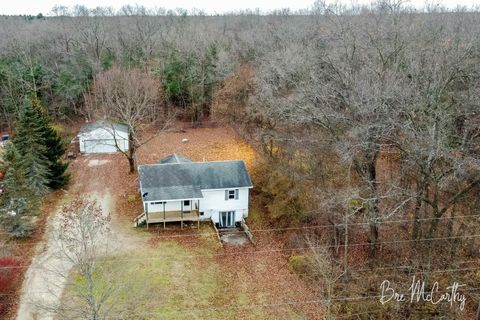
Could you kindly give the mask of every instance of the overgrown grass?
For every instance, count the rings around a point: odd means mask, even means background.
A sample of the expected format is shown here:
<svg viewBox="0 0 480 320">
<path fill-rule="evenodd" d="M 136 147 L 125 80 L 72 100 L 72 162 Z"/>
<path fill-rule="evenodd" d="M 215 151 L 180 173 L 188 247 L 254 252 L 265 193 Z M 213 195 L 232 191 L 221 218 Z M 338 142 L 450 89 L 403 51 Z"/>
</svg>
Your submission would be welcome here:
<svg viewBox="0 0 480 320">
<path fill-rule="evenodd" d="M 106 305 L 110 310 L 106 318 L 137 319 L 240 319 L 277 319 L 280 311 L 290 319 L 302 319 L 288 306 L 267 306 L 276 302 L 263 299 L 258 300 L 258 294 L 252 295 L 248 283 L 229 283 L 226 279 L 224 269 L 214 254 L 218 252 L 219 244 L 211 234 L 211 226 L 202 226 L 199 232 L 201 236 L 195 239 L 196 243 L 187 246 L 174 240 L 159 240 L 154 246 L 146 244 L 134 251 L 108 258 L 100 263 L 94 278 L 100 290 L 107 288 L 110 284 L 114 284 L 115 290 Z M 67 287 L 62 304 L 68 308 L 78 308 L 85 304 L 76 297 L 85 288 L 78 276 L 72 273 L 71 278 L 76 285 Z M 230 270 L 229 272 L 238 272 L 238 270 Z M 266 304 L 265 308 L 258 304 Z"/>
<path fill-rule="evenodd" d="M 215 294 L 218 282 L 218 276 L 214 263 L 202 264 L 201 268 L 196 267 L 197 263 L 188 250 L 172 241 L 166 241 L 153 248 L 140 248 L 135 252 L 108 258 L 100 262 L 94 277 L 99 297 L 104 289 L 113 284 L 114 290 L 106 305 L 112 308 L 106 316 L 116 318 L 133 318 L 164 319 L 166 312 L 173 314 L 168 319 L 180 319 L 187 318 L 185 311 L 197 306 L 203 306 L 207 307 L 211 297 Z M 71 278 L 73 285 L 68 287 L 64 297 L 64 302 L 75 302 L 74 308 L 81 308 L 84 303 L 77 298 L 78 294 L 85 289 L 85 281 L 77 275 L 73 274 Z"/>
</svg>

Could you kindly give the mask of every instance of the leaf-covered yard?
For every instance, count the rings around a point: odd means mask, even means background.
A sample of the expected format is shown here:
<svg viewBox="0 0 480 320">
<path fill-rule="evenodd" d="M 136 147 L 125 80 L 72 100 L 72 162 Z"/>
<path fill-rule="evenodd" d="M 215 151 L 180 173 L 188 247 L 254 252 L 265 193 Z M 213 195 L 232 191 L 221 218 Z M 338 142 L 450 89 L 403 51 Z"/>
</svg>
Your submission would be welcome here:
<svg viewBox="0 0 480 320">
<path fill-rule="evenodd" d="M 162 228 L 136 229 L 132 228 L 132 219 L 142 210 L 138 197 L 136 175 L 128 175 L 128 162 L 120 155 L 97 155 L 77 158 L 72 166 L 74 182 L 82 185 L 77 189 L 87 193 L 94 191 L 111 193 L 110 211 L 118 244 L 127 250 L 105 258 L 97 276 L 99 281 L 114 283 L 115 291 L 111 299 L 113 307 L 108 317 L 158 319 L 277 319 L 282 316 L 291 319 L 315 319 L 321 317 L 321 305 L 317 303 L 300 303 L 307 300 L 313 300 L 313 292 L 288 267 L 289 251 L 282 251 L 287 239 L 274 232 L 259 233 L 256 246 L 250 244 L 239 247 L 222 247 L 209 223 L 202 223 L 200 230 L 193 228 L 180 229 L 178 225 L 168 225 L 166 230 Z M 139 150 L 139 163 L 153 163 L 173 152 L 191 157 L 194 161 L 236 159 L 244 159 L 250 171 L 255 169 L 255 152 L 229 128 L 198 128 L 175 130 L 160 134 Z M 80 303 L 73 299 L 72 290 L 77 287 L 68 287 L 63 297 L 63 303 Z M 261 221 L 261 210 L 252 210 L 252 221 Z M 75 271 L 71 275 L 75 280 Z"/>
</svg>

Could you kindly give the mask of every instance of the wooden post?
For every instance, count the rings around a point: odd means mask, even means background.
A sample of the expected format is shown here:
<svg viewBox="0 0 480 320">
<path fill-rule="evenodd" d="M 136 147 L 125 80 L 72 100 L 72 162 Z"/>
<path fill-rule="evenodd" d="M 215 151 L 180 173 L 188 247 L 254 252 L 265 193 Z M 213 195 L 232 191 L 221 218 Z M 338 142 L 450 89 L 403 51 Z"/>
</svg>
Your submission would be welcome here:
<svg viewBox="0 0 480 320">
<path fill-rule="evenodd" d="M 211 220 L 213 227 L 217 236 L 217 238 L 219 242 L 222 246 L 223 248 L 223 244 L 222 242 L 217 228 L 213 220 Z"/>
<path fill-rule="evenodd" d="M 149 202 L 145 203 L 145 215 L 146 227 L 148 230 L 148 213 L 149 209 L 148 207 L 148 203 Z"/>
<path fill-rule="evenodd" d="M 197 215 L 197 229 L 199 229 L 199 219 L 200 221 L 199 216 L 199 204 L 200 200 L 197 200 L 197 209 L 196 207 L 197 211 L 196 209 Z"/>
<path fill-rule="evenodd" d="M 242 217 L 241 226 L 248 238 L 251 242 L 252 244 L 256 245 L 256 243 L 253 237 L 253 235 L 249 228 L 246 224 L 243 218 Z"/>
</svg>

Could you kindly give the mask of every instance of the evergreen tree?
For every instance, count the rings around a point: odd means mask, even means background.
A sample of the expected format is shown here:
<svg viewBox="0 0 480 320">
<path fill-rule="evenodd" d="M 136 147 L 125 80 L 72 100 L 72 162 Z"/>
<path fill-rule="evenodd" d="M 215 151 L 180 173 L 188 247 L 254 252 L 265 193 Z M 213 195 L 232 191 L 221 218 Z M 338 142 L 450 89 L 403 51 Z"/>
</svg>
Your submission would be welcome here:
<svg viewBox="0 0 480 320">
<path fill-rule="evenodd" d="M 16 130 L 13 142 L 21 157 L 20 161 L 26 172 L 28 184 L 30 188 L 35 195 L 39 196 L 48 191 L 50 171 L 50 162 L 46 156 L 47 150 L 45 143 L 43 121 L 36 110 L 34 109 L 30 100 L 25 98 L 23 109 L 16 126 Z"/>
<path fill-rule="evenodd" d="M 42 136 L 44 141 L 45 149 L 44 155 L 49 162 L 49 173 L 48 177 L 49 181 L 48 186 L 53 189 L 57 189 L 65 185 L 69 180 L 69 175 L 65 173 L 69 163 L 64 163 L 61 159 L 66 150 L 66 145 L 55 129 L 50 124 L 49 119 L 41 105 L 38 99 L 33 98 L 31 101 L 34 110 L 38 115 Z"/>
<path fill-rule="evenodd" d="M 22 164 L 21 157 L 18 151 L 13 143 L 8 143 L 2 156 L 2 169 L 5 173 L 2 187 L 3 191 L 1 199 L 0 216 L 0 221 L 5 230 L 13 236 L 19 237 L 28 235 L 33 229 L 32 216 L 36 213 L 35 208 L 36 198 L 28 186 L 28 180 L 27 173 Z"/>
</svg>

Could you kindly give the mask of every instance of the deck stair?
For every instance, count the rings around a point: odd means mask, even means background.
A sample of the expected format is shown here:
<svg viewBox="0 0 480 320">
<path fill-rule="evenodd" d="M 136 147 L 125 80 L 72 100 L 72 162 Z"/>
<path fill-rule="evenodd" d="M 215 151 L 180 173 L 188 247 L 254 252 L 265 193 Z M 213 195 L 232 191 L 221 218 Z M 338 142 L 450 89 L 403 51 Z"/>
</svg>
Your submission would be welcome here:
<svg viewBox="0 0 480 320">
<path fill-rule="evenodd" d="M 147 218 L 145 213 L 143 213 L 139 215 L 134 219 L 134 227 L 139 227 L 145 224 L 146 224 Z"/>
</svg>

